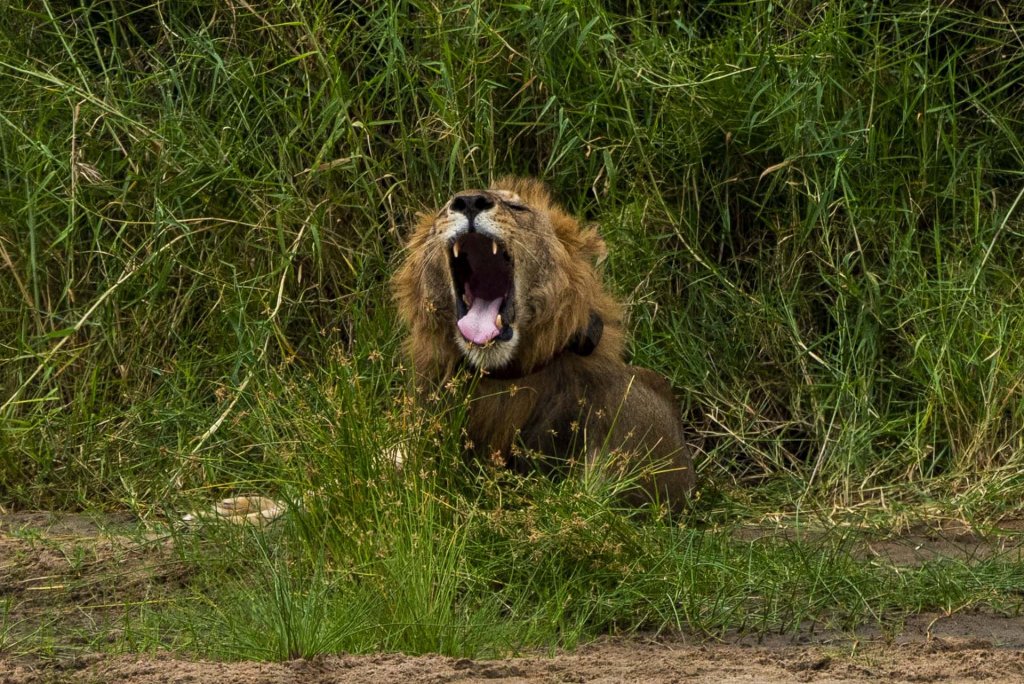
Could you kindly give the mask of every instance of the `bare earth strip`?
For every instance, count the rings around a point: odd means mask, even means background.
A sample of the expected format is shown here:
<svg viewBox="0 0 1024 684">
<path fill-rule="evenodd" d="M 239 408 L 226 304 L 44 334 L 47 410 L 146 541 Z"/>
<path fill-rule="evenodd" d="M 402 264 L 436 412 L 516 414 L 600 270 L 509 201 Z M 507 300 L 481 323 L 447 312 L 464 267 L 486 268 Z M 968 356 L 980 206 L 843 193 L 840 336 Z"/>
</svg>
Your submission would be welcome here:
<svg viewBox="0 0 1024 684">
<path fill-rule="evenodd" d="M 121 655 L 94 653 L 80 645 L 46 658 L 0 652 L 0 684 L 47 682 L 89 683 L 230 682 L 245 684 L 252 682 L 648 682 L 892 682 L 1024 682 L 1024 618 L 962 612 L 950 616 L 922 615 L 911 618 L 896 637 L 867 630 L 855 636 L 830 634 L 796 637 L 737 637 L 721 643 L 680 636 L 649 638 L 635 636 L 606 638 L 569 652 L 527 655 L 503 660 L 477 660 L 392 654 L 354 656 L 338 655 L 281 663 L 191 661 L 171 653 Z M 83 516 L 55 517 L 41 514 L 0 515 L 0 597 L 10 600 L 7 621 L 30 625 L 44 622 L 66 624 L 68 638 L 80 638 L 103 623 L 116 619 L 116 602 L 134 598 L 152 600 L 172 592 L 180 577 L 165 542 L 155 539 L 148 543 L 111 533 L 109 524 L 103 531 Z M 906 546 L 887 541 L 867 553 L 891 558 L 907 548 L 927 558 L 931 546 L 949 556 L 950 535 L 913 535 Z M 966 555 L 978 555 L 977 539 L 957 532 L 952 540 L 971 547 Z"/>
<path fill-rule="evenodd" d="M 893 644 L 833 645 L 769 645 L 713 644 L 695 645 L 674 641 L 647 641 L 635 638 L 609 638 L 567 653 L 496 660 L 475 660 L 393 654 L 361 656 L 332 656 L 282 663 L 224 663 L 180 660 L 169 654 L 118 656 L 85 656 L 63 664 L 0 658 L 0 683 L 9 684 L 36 682 L 130 682 L 142 684 L 165 682 L 343 682 L 655 682 L 851 682 L 879 681 L 906 682 L 1024 682 L 1024 657 L 1019 644 L 1022 621 L 979 617 L 968 625 L 957 623 L 951 631 L 962 631 L 965 626 L 983 631 L 1014 631 L 1017 642 L 1013 647 L 977 637 L 933 636 L 929 642 L 919 632 Z"/>
</svg>

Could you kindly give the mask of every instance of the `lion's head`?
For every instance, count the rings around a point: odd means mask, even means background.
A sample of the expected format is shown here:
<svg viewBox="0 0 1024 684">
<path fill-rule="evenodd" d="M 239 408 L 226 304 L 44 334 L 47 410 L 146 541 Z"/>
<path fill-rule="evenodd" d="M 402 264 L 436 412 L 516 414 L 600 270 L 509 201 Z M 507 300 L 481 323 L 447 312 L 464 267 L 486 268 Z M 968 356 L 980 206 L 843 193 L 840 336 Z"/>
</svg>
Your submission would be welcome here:
<svg viewBox="0 0 1024 684">
<path fill-rule="evenodd" d="M 622 342 L 618 306 L 605 292 L 595 266 L 605 254 L 604 242 L 593 228 L 584 228 L 552 201 L 544 185 L 529 179 L 503 178 L 485 190 L 458 191 L 438 212 L 422 215 L 409 240 L 406 257 L 394 280 L 400 312 L 410 329 L 413 358 L 420 370 L 431 374 L 448 372 L 463 358 L 476 368 L 494 371 L 515 363 L 525 371 L 544 364 L 593 328 L 595 319 L 603 326 L 600 347 L 602 354 L 620 355 Z"/>
</svg>

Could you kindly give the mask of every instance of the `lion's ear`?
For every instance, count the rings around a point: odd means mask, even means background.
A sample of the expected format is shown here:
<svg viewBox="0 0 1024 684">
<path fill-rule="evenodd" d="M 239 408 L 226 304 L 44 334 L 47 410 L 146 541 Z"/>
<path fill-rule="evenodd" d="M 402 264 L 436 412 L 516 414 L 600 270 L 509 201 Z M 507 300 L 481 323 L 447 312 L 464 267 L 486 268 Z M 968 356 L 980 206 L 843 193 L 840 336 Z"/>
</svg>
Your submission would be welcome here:
<svg viewBox="0 0 1024 684">
<path fill-rule="evenodd" d="M 597 231 L 596 225 L 589 225 L 580 232 L 580 253 L 595 265 L 599 265 L 607 258 L 607 248 L 603 239 Z"/>
<path fill-rule="evenodd" d="M 607 255 L 607 249 L 594 224 L 581 228 L 577 220 L 559 211 L 552 216 L 552 223 L 555 233 L 571 253 L 576 253 L 584 259 L 594 265 L 600 264 Z"/>
</svg>

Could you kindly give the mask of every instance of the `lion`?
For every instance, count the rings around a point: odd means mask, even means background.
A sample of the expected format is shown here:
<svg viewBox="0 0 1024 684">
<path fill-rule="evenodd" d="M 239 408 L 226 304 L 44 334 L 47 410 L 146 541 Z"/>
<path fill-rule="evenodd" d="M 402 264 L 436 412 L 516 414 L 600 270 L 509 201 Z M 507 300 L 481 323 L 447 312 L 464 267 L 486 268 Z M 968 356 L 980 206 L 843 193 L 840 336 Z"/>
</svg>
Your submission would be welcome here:
<svg viewBox="0 0 1024 684">
<path fill-rule="evenodd" d="M 555 472 L 574 462 L 604 474 L 636 474 L 624 499 L 638 506 L 653 500 L 678 511 L 696 482 L 691 455 L 683 437 L 678 408 L 667 380 L 653 371 L 627 364 L 624 359 L 625 333 L 621 306 L 606 289 L 597 268 L 606 255 L 606 245 L 595 228 L 583 227 L 552 200 L 545 185 L 535 179 L 504 177 L 485 190 L 458 191 L 438 212 L 420 215 L 407 243 L 404 258 L 392 281 L 399 314 L 408 331 L 406 346 L 419 390 L 437 390 L 463 370 L 475 375 L 465 423 L 472 457 L 495 460 L 517 471 Z"/>
</svg>

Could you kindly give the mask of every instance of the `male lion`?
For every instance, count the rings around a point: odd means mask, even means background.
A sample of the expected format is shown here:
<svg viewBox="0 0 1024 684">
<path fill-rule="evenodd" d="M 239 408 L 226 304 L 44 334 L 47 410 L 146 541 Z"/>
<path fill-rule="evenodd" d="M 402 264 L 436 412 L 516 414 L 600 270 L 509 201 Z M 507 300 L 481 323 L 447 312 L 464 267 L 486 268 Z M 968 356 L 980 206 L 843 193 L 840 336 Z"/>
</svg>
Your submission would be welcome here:
<svg viewBox="0 0 1024 684">
<path fill-rule="evenodd" d="M 655 372 L 626 364 L 623 359 L 624 333 L 620 306 L 605 290 L 595 265 L 605 254 L 605 244 L 595 229 L 583 228 L 552 201 L 544 185 L 532 179 L 503 178 L 488 189 L 460 191 L 435 214 L 421 216 L 410 238 L 405 258 L 393 281 L 401 317 L 410 330 L 407 344 L 420 388 L 441 387 L 462 368 L 478 375 L 467 413 L 468 438 L 477 457 L 499 456 L 508 466 L 521 471 L 538 465 L 545 472 L 578 457 L 588 469 L 639 474 L 638 484 L 626 497 L 636 504 L 655 499 L 678 510 L 695 481 L 691 458 L 683 439 L 677 408 L 667 381 Z"/>
</svg>

